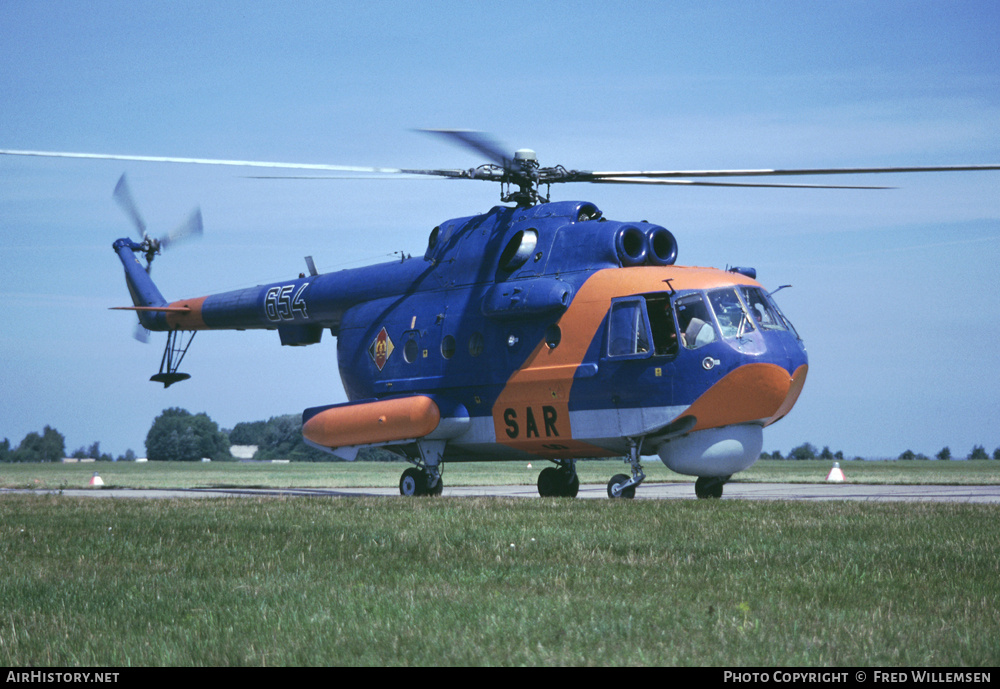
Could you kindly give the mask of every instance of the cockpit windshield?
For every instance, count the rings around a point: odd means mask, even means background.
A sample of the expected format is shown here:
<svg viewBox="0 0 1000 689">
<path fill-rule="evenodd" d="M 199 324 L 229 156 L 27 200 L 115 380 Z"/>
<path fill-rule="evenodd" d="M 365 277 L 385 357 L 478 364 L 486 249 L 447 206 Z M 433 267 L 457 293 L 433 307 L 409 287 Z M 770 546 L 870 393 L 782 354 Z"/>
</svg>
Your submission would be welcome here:
<svg viewBox="0 0 1000 689">
<path fill-rule="evenodd" d="M 741 337 L 755 329 L 750 317 L 733 287 L 722 288 L 708 292 L 709 299 L 718 321 L 723 338 L 730 338 Z"/>
<path fill-rule="evenodd" d="M 701 294 L 696 293 L 678 297 L 675 301 L 677 320 L 684 346 L 689 349 L 696 349 L 716 340 L 716 333 L 712 324 L 712 318 L 708 308 Z"/>
<path fill-rule="evenodd" d="M 763 330 L 786 330 L 784 323 L 774 307 L 770 303 L 762 289 L 757 287 L 741 286 L 740 289 L 747 304 L 754 315 L 755 319 Z"/>
<path fill-rule="evenodd" d="M 740 286 L 742 296 L 753 314 L 755 319 L 763 330 L 789 330 L 798 337 L 798 333 L 777 306 L 771 297 L 762 288 L 749 286 Z"/>
</svg>

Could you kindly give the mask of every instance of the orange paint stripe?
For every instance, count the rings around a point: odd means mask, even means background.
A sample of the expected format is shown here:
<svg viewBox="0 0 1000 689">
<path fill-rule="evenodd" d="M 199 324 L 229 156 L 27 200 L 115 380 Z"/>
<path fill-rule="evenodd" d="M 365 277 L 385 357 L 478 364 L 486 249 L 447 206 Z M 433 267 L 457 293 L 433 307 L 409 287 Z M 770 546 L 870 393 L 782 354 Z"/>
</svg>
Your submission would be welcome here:
<svg viewBox="0 0 1000 689">
<path fill-rule="evenodd" d="M 189 330 L 208 329 L 202 317 L 202 307 L 206 297 L 199 298 L 189 299 L 173 302 L 167 306 L 172 310 L 166 314 L 167 325 L 172 329 Z M 180 308 L 183 311 L 175 311 Z"/>
</svg>

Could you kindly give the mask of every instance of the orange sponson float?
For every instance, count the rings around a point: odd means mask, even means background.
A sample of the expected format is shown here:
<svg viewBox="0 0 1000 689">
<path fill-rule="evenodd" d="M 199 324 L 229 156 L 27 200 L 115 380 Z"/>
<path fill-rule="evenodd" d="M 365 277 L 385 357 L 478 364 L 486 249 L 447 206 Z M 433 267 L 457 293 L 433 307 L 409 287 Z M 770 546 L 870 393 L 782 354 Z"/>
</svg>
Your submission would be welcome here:
<svg viewBox="0 0 1000 689">
<path fill-rule="evenodd" d="M 435 401 L 428 396 L 418 395 L 412 397 L 344 404 L 316 410 L 307 410 L 306 414 L 316 412 L 304 420 L 302 435 L 312 443 L 331 448 L 383 443 L 424 437 L 434 431 L 441 421 L 441 412 Z"/>
</svg>

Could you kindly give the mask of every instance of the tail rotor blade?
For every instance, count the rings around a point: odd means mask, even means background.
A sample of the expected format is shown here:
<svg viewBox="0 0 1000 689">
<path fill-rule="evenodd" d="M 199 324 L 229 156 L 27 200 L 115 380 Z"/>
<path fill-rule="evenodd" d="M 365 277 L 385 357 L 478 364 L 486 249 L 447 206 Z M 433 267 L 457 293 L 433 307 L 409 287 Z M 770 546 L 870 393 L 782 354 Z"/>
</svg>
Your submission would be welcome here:
<svg viewBox="0 0 1000 689">
<path fill-rule="evenodd" d="M 134 338 L 138 341 L 145 344 L 149 342 L 149 331 L 144 328 L 141 323 L 137 323 L 133 334 Z"/>
<path fill-rule="evenodd" d="M 160 247 L 164 248 L 178 241 L 189 238 L 201 236 L 203 233 L 203 223 L 200 208 L 196 208 L 189 217 L 170 233 L 160 239 Z"/>
<path fill-rule="evenodd" d="M 117 184 L 113 193 L 113 197 L 130 219 L 138 231 L 140 239 L 145 239 L 147 235 L 146 225 L 139 212 L 131 193 L 126 180 L 126 175 L 122 174 Z"/>
</svg>

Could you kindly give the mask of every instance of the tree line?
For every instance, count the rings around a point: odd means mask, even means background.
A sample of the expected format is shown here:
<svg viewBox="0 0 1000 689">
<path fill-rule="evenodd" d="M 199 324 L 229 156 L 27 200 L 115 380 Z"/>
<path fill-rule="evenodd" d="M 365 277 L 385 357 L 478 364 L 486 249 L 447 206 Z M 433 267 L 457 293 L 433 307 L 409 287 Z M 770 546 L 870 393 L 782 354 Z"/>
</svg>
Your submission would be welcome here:
<svg viewBox="0 0 1000 689">
<path fill-rule="evenodd" d="M 336 457 L 306 444 L 301 433 L 301 415 L 293 414 L 272 417 L 266 421 L 240 422 L 232 430 L 224 430 L 204 412 L 193 414 L 179 407 L 165 410 L 154 420 L 145 440 L 146 456 L 151 461 L 200 461 L 205 458 L 214 461 L 234 460 L 229 449 L 233 445 L 256 446 L 255 460 L 285 459 L 295 461 L 337 461 Z M 17 447 L 13 447 L 6 437 L 0 443 L 0 462 L 57 462 L 67 458 L 63 434 L 46 425 L 43 432 L 29 432 Z M 824 446 L 821 450 L 807 442 L 794 448 L 785 456 L 779 451 L 761 453 L 761 459 L 806 460 L 810 459 L 845 460 L 844 452 Z M 91 446 L 77 448 L 69 457 L 80 459 L 88 458 L 100 461 L 133 461 L 137 455 L 130 449 L 116 458 L 100 450 L 100 443 L 95 441 Z M 975 445 L 966 457 L 954 456 L 948 446 L 933 456 L 938 460 L 991 458 L 983 445 Z M 358 459 L 362 461 L 396 461 L 401 457 L 380 447 L 360 451 Z M 902 460 L 931 459 L 908 449 L 896 458 Z M 1000 460 L 1000 446 L 992 452 L 992 460 Z"/>
<path fill-rule="evenodd" d="M 845 459 L 842 451 L 832 452 L 827 445 L 820 451 L 813 445 L 807 442 L 792 449 L 787 456 L 783 456 L 779 450 L 769 453 L 765 452 L 761 454 L 761 459 L 771 459 L 806 460 L 810 459 L 841 460 Z M 934 459 L 941 460 L 963 459 L 974 460 L 983 460 L 991 458 L 983 445 L 975 445 L 966 457 L 953 455 L 948 445 L 934 455 Z M 931 458 L 926 455 L 907 449 L 896 458 L 900 460 L 926 460 Z M 1000 446 L 992 452 L 992 460 L 1000 460 Z M 855 456 L 853 460 L 861 460 L 864 458 Z"/>
<path fill-rule="evenodd" d="M 145 439 L 146 457 L 151 461 L 225 461 L 234 459 L 230 450 L 231 445 L 257 445 L 254 460 L 287 459 L 294 461 L 338 461 L 335 456 L 307 445 L 302 438 L 300 414 L 292 414 L 273 417 L 266 421 L 238 423 L 232 430 L 224 430 L 204 412 L 195 414 L 180 408 L 165 409 L 153 422 Z M 0 462 L 58 462 L 67 457 L 64 435 L 47 425 L 42 433 L 29 432 L 18 446 L 13 447 L 6 437 L 0 443 Z M 101 450 L 99 441 L 79 449 L 67 456 L 72 458 L 105 461 L 134 461 L 137 455 L 130 449 L 116 458 Z M 374 448 L 359 452 L 358 460 L 377 461 L 399 460 L 399 456 L 385 450 Z"/>
</svg>

